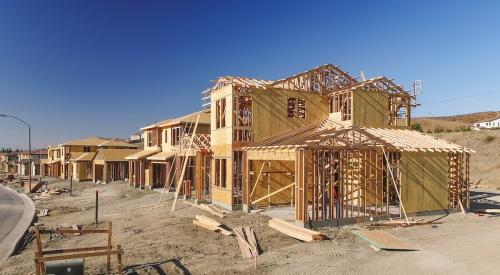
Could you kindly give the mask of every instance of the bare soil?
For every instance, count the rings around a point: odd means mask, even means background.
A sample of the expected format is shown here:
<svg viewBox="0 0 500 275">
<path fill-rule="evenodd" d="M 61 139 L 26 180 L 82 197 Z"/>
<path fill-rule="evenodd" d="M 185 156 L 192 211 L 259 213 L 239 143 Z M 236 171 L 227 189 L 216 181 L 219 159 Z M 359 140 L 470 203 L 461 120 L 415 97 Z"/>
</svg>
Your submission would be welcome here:
<svg viewBox="0 0 500 275">
<path fill-rule="evenodd" d="M 470 179 L 474 186 L 479 185 L 479 187 L 496 189 L 500 191 L 500 160 L 499 156 L 500 140 L 500 130 L 483 130 L 479 131 L 457 132 L 435 134 L 436 137 L 458 144 L 465 146 L 476 151 L 476 153 L 471 154 L 470 161 Z"/>
<path fill-rule="evenodd" d="M 156 271 L 161 268 L 166 274 L 459 274 L 496 274 L 500 267 L 500 248 L 498 244 L 500 228 L 500 217 L 481 216 L 471 213 L 465 215 L 458 213 L 441 216 L 431 216 L 424 219 L 440 219 L 442 224 L 405 228 L 383 229 L 417 246 L 421 250 L 412 252 L 377 252 L 370 248 L 367 243 L 354 237 L 350 231 L 366 226 L 361 225 L 322 229 L 332 240 L 304 243 L 277 232 L 267 226 L 268 217 L 260 214 L 248 214 L 239 212 L 220 218 L 180 202 L 175 212 L 171 212 L 172 195 L 167 196 L 159 205 L 159 192 L 134 189 L 123 182 L 99 186 L 89 182 L 75 183 L 72 197 L 67 193 L 36 201 L 37 209 L 50 208 L 49 216 L 39 218 L 38 222 L 46 226 L 69 227 L 73 224 L 81 224 L 85 228 L 94 228 L 95 192 L 99 191 L 99 227 L 105 228 L 106 222 L 111 221 L 113 225 L 114 243 L 120 243 L 125 250 L 124 263 L 129 275 L 141 267 L 143 274 L 163 274 Z M 254 229 L 263 252 L 258 258 L 256 270 L 252 259 L 243 259 L 235 236 L 227 236 L 194 226 L 192 220 L 196 214 L 208 215 L 231 228 L 248 225 Z M 34 274 L 34 261 L 35 243 L 31 243 L 22 253 L 11 257 L 0 267 L 0 274 Z M 69 248 L 104 245 L 105 238 L 94 235 L 66 235 L 60 240 L 44 240 L 44 248 Z M 500 194 L 477 189 L 473 193 L 476 207 L 500 208 Z M 105 258 L 89 258 L 85 260 L 87 274 L 105 274 Z M 70 187 L 68 182 L 49 183 L 49 187 Z M 116 258 L 111 262 L 116 265 Z"/>
</svg>

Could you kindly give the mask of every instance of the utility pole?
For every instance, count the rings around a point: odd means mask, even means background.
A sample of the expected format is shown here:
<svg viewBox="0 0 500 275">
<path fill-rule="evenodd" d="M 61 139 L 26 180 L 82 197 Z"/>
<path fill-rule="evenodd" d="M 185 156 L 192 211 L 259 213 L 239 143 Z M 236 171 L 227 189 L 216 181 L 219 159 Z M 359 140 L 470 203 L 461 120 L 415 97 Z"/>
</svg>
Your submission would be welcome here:
<svg viewBox="0 0 500 275">
<path fill-rule="evenodd" d="M 29 192 L 31 195 L 32 179 L 32 169 L 31 165 L 32 165 L 31 145 L 31 126 L 25 121 L 20 118 L 13 116 L 5 114 L 0 114 L 0 118 L 12 118 L 17 120 L 24 124 L 28 129 L 28 136 L 29 164 Z"/>
</svg>

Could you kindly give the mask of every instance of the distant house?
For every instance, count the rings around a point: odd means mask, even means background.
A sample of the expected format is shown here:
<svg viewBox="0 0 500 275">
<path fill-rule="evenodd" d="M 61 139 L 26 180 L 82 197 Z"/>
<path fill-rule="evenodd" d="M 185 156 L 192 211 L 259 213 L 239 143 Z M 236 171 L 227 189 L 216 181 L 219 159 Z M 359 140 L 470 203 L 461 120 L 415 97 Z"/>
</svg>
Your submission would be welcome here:
<svg viewBox="0 0 500 275">
<path fill-rule="evenodd" d="M 118 139 L 109 139 L 98 137 L 89 137 L 81 139 L 68 141 L 59 145 L 50 145 L 48 148 L 48 160 L 44 162 L 44 175 L 52 177 L 58 177 L 64 179 L 73 178 L 73 180 L 80 181 L 91 180 L 94 178 L 93 161 L 99 149 L 106 149 L 123 150 L 136 149 L 137 145 L 131 144 L 124 140 Z M 128 166 L 124 169 L 128 171 Z M 128 174 L 123 177 L 127 178 Z"/>
<path fill-rule="evenodd" d="M 37 150 L 31 150 L 31 157 L 32 160 L 31 165 L 31 175 L 41 175 L 41 164 L 45 158 L 47 160 L 48 153 L 48 149 L 39 149 Z M 17 169 L 18 173 L 22 176 L 29 176 L 29 161 L 30 157 L 29 151 L 18 151 Z"/>
<path fill-rule="evenodd" d="M 488 129 L 495 128 L 500 128 L 500 117 L 496 117 L 491 119 L 474 122 L 474 127 L 479 128 L 484 128 Z"/>
<path fill-rule="evenodd" d="M 139 143 L 144 141 L 144 133 L 142 132 L 137 132 L 133 134 L 129 137 L 129 143 Z"/>
</svg>

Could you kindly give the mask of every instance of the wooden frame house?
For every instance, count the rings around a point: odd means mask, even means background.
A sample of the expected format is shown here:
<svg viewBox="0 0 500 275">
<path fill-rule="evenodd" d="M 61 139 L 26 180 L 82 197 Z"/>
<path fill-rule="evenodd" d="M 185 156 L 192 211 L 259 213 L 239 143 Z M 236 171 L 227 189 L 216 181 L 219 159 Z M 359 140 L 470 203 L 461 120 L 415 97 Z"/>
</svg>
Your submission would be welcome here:
<svg viewBox="0 0 500 275">
<path fill-rule="evenodd" d="M 169 119 L 141 128 L 144 133 L 144 150 L 128 156 L 130 173 L 129 184 L 135 187 L 150 189 L 164 187 L 168 189 L 174 189 L 181 175 L 182 163 L 187 160 L 184 180 L 187 181 L 189 191 L 197 184 L 203 186 L 208 186 L 209 178 L 202 175 L 203 171 L 195 167 L 206 167 L 207 170 L 211 167 L 202 165 L 208 162 L 206 151 L 193 149 L 195 144 L 200 147 L 209 148 L 210 138 L 210 114 L 204 111 L 200 111 L 176 118 Z M 190 150 L 186 145 L 187 139 L 192 136 L 193 131 L 196 137 L 196 141 Z M 195 131 L 195 123 L 199 116 Z M 210 192 L 208 188 L 205 188 L 206 192 Z"/>
<path fill-rule="evenodd" d="M 212 156 L 211 173 L 211 203 L 231 210 L 242 209 L 249 211 L 254 208 L 274 206 L 288 208 L 289 217 L 304 225 L 335 224 L 360 221 L 369 217 L 405 216 L 416 213 L 469 206 L 469 156 L 472 150 L 410 130 L 411 120 L 411 109 L 415 99 L 399 85 L 384 77 L 359 82 L 335 65 L 325 65 L 276 81 L 269 81 L 238 77 L 220 77 L 213 87 L 204 92 L 211 115 L 210 151 Z"/>
<path fill-rule="evenodd" d="M 46 176 L 58 177 L 65 179 L 73 178 L 73 180 L 80 181 L 93 180 L 94 176 L 93 161 L 96 155 L 98 149 L 114 149 L 118 150 L 127 149 L 134 149 L 138 146 L 119 139 L 111 139 L 96 137 L 89 137 L 87 138 L 68 141 L 56 146 L 49 146 L 48 150 L 49 160 L 46 164 L 45 170 Z"/>
<path fill-rule="evenodd" d="M 129 161 L 125 158 L 130 155 L 138 152 L 140 149 L 98 149 L 96 154 L 92 162 L 93 168 L 93 181 L 95 182 L 99 181 L 105 183 L 122 180 L 129 180 Z"/>
</svg>

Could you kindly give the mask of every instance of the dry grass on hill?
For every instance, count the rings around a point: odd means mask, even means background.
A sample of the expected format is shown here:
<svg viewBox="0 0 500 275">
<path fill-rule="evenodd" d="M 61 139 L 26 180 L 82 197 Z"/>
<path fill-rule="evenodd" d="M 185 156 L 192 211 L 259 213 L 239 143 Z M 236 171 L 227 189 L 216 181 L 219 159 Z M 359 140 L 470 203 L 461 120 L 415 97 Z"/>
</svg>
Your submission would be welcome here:
<svg viewBox="0 0 500 275">
<path fill-rule="evenodd" d="M 476 151 L 477 153 L 471 155 L 470 164 L 471 172 L 471 182 L 475 185 L 480 181 L 479 185 L 500 189 L 500 161 L 498 148 L 500 148 L 500 130 L 482 130 L 480 131 L 456 132 L 435 134 L 435 136 L 470 148 Z"/>
<path fill-rule="evenodd" d="M 419 123 L 423 127 L 424 131 L 432 130 L 434 125 L 434 129 L 451 130 L 456 130 L 457 128 L 471 126 L 472 122 L 482 121 L 488 119 L 492 119 L 500 116 L 500 111 L 490 111 L 488 112 L 481 112 L 459 115 L 436 117 L 416 117 L 412 119 L 412 123 Z"/>
</svg>

